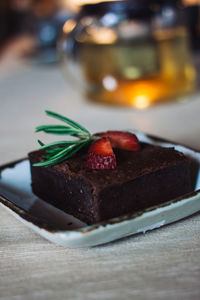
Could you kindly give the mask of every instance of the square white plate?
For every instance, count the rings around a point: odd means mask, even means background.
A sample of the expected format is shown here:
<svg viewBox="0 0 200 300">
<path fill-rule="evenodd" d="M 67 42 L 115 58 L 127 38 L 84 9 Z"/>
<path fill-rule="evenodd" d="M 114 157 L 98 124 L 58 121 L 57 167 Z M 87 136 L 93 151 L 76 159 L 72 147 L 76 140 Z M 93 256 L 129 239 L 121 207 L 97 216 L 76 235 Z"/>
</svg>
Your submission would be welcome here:
<svg viewBox="0 0 200 300">
<path fill-rule="evenodd" d="M 173 147 L 191 158 L 193 162 L 194 192 L 162 204 L 140 211 L 136 213 L 123 216 L 90 226 L 50 205 L 44 201 L 38 198 L 32 193 L 31 186 L 31 179 L 29 161 L 26 159 L 6 165 L 0 168 L 1 173 L 0 178 L 0 204 L 4 207 L 12 214 L 26 225 L 47 239 L 57 244 L 69 247 L 81 247 L 94 246 L 102 244 L 131 235 L 148 231 L 179 220 L 200 211 L 200 153 L 184 146 L 178 145 L 141 133 L 133 131 L 137 134 L 140 141 L 162 146 L 165 147 Z"/>
</svg>

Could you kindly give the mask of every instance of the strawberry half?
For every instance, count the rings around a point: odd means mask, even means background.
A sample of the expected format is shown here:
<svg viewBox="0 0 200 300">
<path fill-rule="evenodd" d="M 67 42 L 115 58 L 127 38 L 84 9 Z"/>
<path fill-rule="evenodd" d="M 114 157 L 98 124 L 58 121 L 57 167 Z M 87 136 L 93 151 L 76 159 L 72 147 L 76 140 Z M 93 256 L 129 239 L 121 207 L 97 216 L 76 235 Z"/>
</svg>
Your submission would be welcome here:
<svg viewBox="0 0 200 300">
<path fill-rule="evenodd" d="M 130 151 L 137 151 L 140 149 L 140 145 L 137 136 L 134 134 L 129 132 L 117 131 L 106 131 L 108 132 L 104 132 L 95 134 L 95 136 L 104 137 L 105 137 L 109 138 L 111 143 L 112 147 Z"/>
<path fill-rule="evenodd" d="M 97 140 L 89 147 L 86 164 L 86 166 L 91 169 L 102 169 L 100 170 L 107 169 L 112 169 L 116 168 L 116 158 L 111 145 L 109 138 L 105 137 L 102 138 Z"/>
</svg>

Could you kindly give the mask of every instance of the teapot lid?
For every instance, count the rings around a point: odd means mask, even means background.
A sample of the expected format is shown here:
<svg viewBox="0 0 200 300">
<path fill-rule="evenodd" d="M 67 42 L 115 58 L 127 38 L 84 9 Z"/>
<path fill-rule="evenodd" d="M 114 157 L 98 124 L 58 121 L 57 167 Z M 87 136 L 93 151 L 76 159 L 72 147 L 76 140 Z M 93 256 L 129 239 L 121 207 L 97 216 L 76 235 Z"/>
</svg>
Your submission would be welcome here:
<svg viewBox="0 0 200 300">
<path fill-rule="evenodd" d="M 118 1 L 109 1 L 91 4 L 87 4 L 83 5 L 81 10 L 80 13 L 81 16 L 102 16 L 108 12 L 110 12 L 118 14 L 123 14 L 125 13 L 127 17 L 137 19 L 148 19 L 150 18 L 158 11 L 164 6 L 168 5 L 174 7 L 174 8 L 178 7 L 181 2 L 181 0 L 122 0 Z"/>
</svg>

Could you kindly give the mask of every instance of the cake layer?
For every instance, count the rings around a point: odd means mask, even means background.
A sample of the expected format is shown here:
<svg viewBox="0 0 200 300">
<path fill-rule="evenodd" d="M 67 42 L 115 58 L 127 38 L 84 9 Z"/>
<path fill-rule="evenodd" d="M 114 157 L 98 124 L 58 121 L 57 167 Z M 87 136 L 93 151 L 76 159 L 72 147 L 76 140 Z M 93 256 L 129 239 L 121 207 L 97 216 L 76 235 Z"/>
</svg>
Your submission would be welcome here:
<svg viewBox="0 0 200 300">
<path fill-rule="evenodd" d="M 94 170 L 86 168 L 86 152 L 83 151 L 65 162 L 49 167 L 35 167 L 31 166 L 32 182 L 33 192 L 41 198 L 68 213 L 89 224 L 93 224 L 97 222 L 150 207 L 159 203 L 165 202 L 189 192 L 192 190 L 190 179 L 190 161 L 181 153 L 171 148 L 165 148 L 142 143 L 140 151 L 135 152 L 122 150 L 115 150 L 117 162 L 117 168 L 110 170 Z M 36 162 L 43 160 L 41 151 L 36 151 L 29 154 L 31 165 Z"/>
</svg>

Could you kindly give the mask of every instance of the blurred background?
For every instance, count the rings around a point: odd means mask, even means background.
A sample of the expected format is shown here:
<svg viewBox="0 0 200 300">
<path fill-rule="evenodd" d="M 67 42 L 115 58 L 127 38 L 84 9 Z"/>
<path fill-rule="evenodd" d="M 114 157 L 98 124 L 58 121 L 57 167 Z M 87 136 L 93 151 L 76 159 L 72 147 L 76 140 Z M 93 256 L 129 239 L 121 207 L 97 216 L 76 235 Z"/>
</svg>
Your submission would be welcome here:
<svg viewBox="0 0 200 300">
<path fill-rule="evenodd" d="M 193 145 L 198 147 L 198 141 L 195 137 L 200 128 L 197 121 L 199 117 L 200 57 L 200 0 L 126 0 L 122 1 L 62 0 L 0 0 L 0 134 L 4 141 L 2 148 L 0 161 L 17 158 L 34 148 L 38 147 L 34 133 L 34 128 L 41 123 L 44 117 L 44 110 L 49 109 L 62 113 L 82 123 L 93 132 L 109 129 L 122 129 L 133 128 L 180 142 Z M 15 151 L 8 145 L 15 144 Z"/>
<path fill-rule="evenodd" d="M 1 49 L 12 39 L 23 34 L 29 34 L 38 38 L 44 43 L 47 42 L 51 45 L 53 44 L 62 25 L 71 14 L 80 10 L 82 5 L 90 3 L 97 3 L 102 2 L 97 0 L 25 0 L 0 0 L 0 37 Z M 193 50 L 199 49 L 200 45 L 200 15 L 199 10 L 200 0 L 182 0 L 184 7 L 185 5 L 186 16 L 186 20 L 190 36 L 191 45 Z M 43 26 L 46 30 L 45 29 L 41 30 Z M 169 3 L 172 1 L 165 1 Z M 48 23 L 49 27 L 46 27 Z"/>
<path fill-rule="evenodd" d="M 152 104 L 177 98 L 193 92 L 198 89 L 199 81 L 200 21 L 200 0 L 192 0 L 175 1 L 167 0 L 131 1 L 63 0 L 1 0 L 0 5 L 0 59 L 8 61 L 12 56 L 28 58 L 36 63 L 41 64 L 60 63 L 67 81 L 79 87 L 87 99 L 108 104 L 128 105 L 140 109 L 147 108 Z"/>
</svg>

